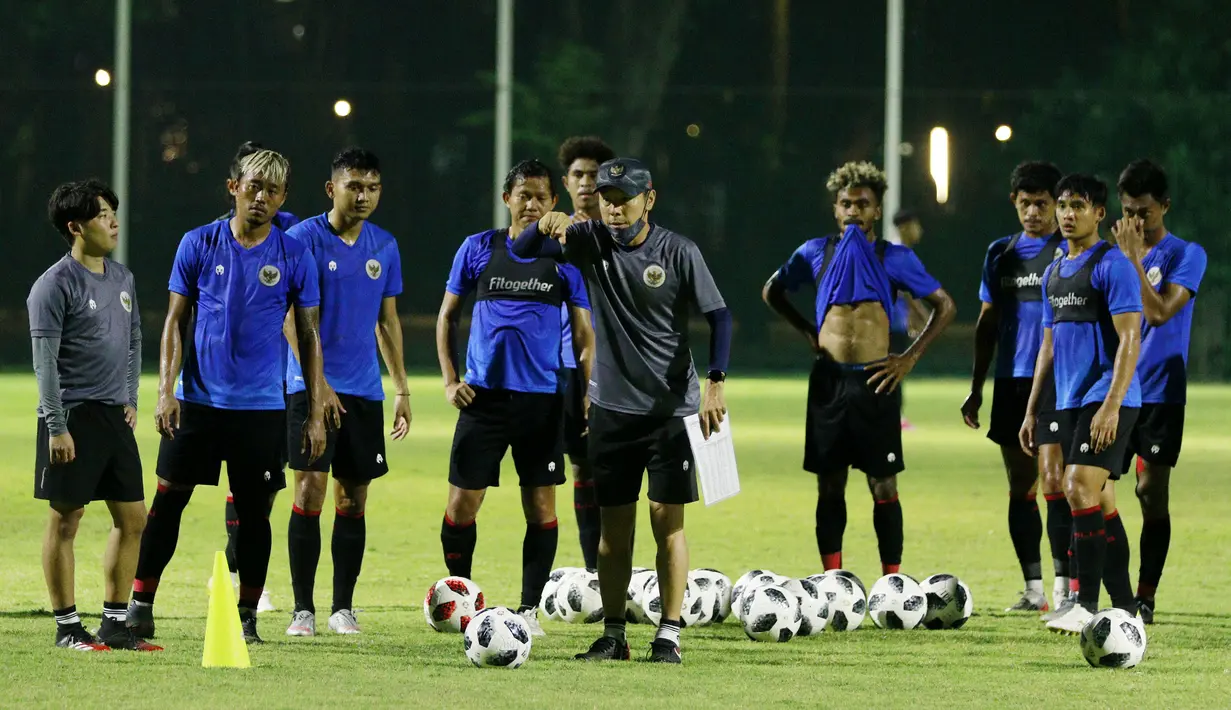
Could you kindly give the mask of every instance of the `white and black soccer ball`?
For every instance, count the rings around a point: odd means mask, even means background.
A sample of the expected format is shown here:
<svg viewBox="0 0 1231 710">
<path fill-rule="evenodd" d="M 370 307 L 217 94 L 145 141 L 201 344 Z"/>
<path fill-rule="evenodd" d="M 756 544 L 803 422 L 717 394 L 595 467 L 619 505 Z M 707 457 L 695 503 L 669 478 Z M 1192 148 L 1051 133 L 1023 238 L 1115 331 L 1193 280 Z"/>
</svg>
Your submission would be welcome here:
<svg viewBox="0 0 1231 710">
<path fill-rule="evenodd" d="M 860 590 L 866 599 L 867 595 L 867 588 L 857 575 L 845 569 L 834 569 L 815 575 L 809 576 L 807 579 L 819 584 L 820 580 L 829 576 L 840 576 L 848 579 L 854 583 Z"/>
<path fill-rule="evenodd" d="M 973 599 L 968 585 L 952 574 L 934 574 L 924 579 L 920 585 L 927 601 L 927 610 L 922 623 L 925 628 L 932 630 L 961 628 L 973 613 Z"/>
<path fill-rule="evenodd" d="M 562 567 L 551 572 L 543 589 L 539 606 L 540 612 L 545 618 L 553 620 L 560 620 L 559 610 L 556 604 L 556 592 L 566 576 L 583 568 L 569 567 Z"/>
<path fill-rule="evenodd" d="M 450 576 L 439 580 L 429 588 L 426 594 L 423 607 L 425 619 L 429 626 L 439 632 L 463 632 L 474 616 L 485 608 L 484 596 L 477 584 L 466 578 Z"/>
<path fill-rule="evenodd" d="M 1140 619 L 1118 608 L 1112 608 L 1098 612 L 1084 626 L 1079 637 L 1082 654 L 1090 666 L 1108 668 L 1133 668 L 1143 660 L 1147 647 L 1146 631 Z"/>
<path fill-rule="evenodd" d="M 686 586 L 681 611 L 680 619 L 682 627 L 693 627 L 703 625 L 709 621 L 705 601 L 697 585 L 693 580 L 689 579 Z M 647 618 L 649 624 L 656 626 L 660 624 L 663 617 L 663 605 L 659 583 L 659 578 L 656 576 L 647 583 L 642 596 L 642 608 Z"/>
<path fill-rule="evenodd" d="M 751 590 L 764 586 L 784 584 L 789 578 L 767 570 L 753 570 L 759 574 L 750 575 L 746 573 L 742 587 L 738 581 L 732 591 L 732 612 L 739 620 L 743 621 L 742 612 L 743 608 L 742 600 Z"/>
<path fill-rule="evenodd" d="M 838 632 L 855 630 L 861 625 L 867 611 L 866 600 L 862 589 L 849 578 L 841 575 L 824 575 L 816 587 L 822 606 L 819 613 L 824 622 L 824 630 Z"/>
<path fill-rule="evenodd" d="M 884 629 L 913 629 L 921 623 L 927 611 L 927 600 L 920 585 L 911 577 L 897 572 L 882 577 L 872 586 L 868 598 L 868 613 L 872 618 L 877 627 Z"/>
<path fill-rule="evenodd" d="M 746 634 L 751 640 L 783 643 L 791 640 L 798 633 L 802 620 L 798 598 L 780 585 L 764 585 L 751 589 L 741 597 L 742 624 Z"/>
<path fill-rule="evenodd" d="M 801 623 L 797 633 L 798 636 L 807 636 L 818 634 L 824 629 L 827 619 L 821 615 L 824 605 L 816 584 L 805 578 L 803 579 L 790 579 L 781 586 L 796 597 L 799 601 L 801 617 Z"/>
<path fill-rule="evenodd" d="M 708 623 L 722 623 L 731 613 L 731 580 L 718 570 L 707 568 L 694 570 L 689 573 L 690 578 L 697 584 L 702 596 L 706 599 Z"/>
<path fill-rule="evenodd" d="M 503 607 L 493 607 L 481 611 L 472 618 L 463 635 L 466 656 L 476 667 L 495 667 L 518 668 L 528 659 L 532 645 L 532 638 L 526 621 L 518 613 Z"/>
<path fill-rule="evenodd" d="M 564 577 L 557 588 L 555 595 L 555 604 L 559 620 L 569 623 L 595 623 L 603 620 L 603 609 L 599 581 L 596 573 L 581 568 Z"/>
<path fill-rule="evenodd" d="M 628 623 L 641 624 L 648 624 L 649 620 L 642 607 L 642 594 L 648 581 L 656 577 L 655 571 L 647 568 L 634 568 L 630 580 L 627 591 L 625 616 Z"/>
</svg>

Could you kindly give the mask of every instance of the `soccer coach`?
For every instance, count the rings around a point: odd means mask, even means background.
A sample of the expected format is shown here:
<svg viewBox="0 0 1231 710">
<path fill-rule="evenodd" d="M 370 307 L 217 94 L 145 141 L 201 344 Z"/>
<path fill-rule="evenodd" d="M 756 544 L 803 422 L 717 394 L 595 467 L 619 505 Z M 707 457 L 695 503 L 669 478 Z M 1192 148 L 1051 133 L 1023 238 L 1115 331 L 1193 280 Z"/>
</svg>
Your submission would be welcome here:
<svg viewBox="0 0 1231 710">
<path fill-rule="evenodd" d="M 731 317 L 695 242 L 647 220 L 656 202 L 650 171 L 637 159 L 619 158 L 602 163 L 598 177 L 601 219 L 574 224 L 568 215 L 553 211 L 522 231 L 512 248 L 519 257 L 555 256 L 579 267 L 586 282 L 595 320 L 596 355 L 590 384 L 589 453 L 602 523 L 598 570 L 605 616 L 605 631 L 580 660 L 627 660 L 629 656 L 624 624 L 627 586 L 631 575 L 632 539 L 643 471 L 647 472 L 650 519 L 658 550 L 658 574 L 665 613 L 647 659 L 653 662 L 679 663 L 680 614 L 687 582 L 688 552 L 684 532 L 684 505 L 698 500 L 695 463 L 682 418 L 700 411 L 703 434 L 718 430 L 726 410 L 723 392 L 731 341 Z M 689 346 L 687 322 L 695 308 L 704 314 L 711 326 L 709 381 L 703 401 Z"/>
</svg>

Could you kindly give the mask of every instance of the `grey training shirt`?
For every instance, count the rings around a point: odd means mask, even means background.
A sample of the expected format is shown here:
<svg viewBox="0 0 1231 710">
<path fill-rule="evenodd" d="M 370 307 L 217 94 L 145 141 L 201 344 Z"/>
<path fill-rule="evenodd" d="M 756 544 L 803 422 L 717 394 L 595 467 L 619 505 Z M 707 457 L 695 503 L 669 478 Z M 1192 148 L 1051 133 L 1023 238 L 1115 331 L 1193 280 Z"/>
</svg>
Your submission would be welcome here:
<svg viewBox="0 0 1231 710">
<path fill-rule="evenodd" d="M 109 259 L 105 260 L 105 272 L 100 275 L 92 272 L 67 254 L 45 272 L 33 285 L 27 301 L 31 334 L 40 392 L 39 416 L 47 418 L 49 431 L 54 435 L 67 431 L 61 410 L 82 402 L 91 401 L 114 405 L 136 405 L 141 343 L 140 322 L 132 273 L 125 267 Z"/>
<path fill-rule="evenodd" d="M 581 268 L 591 300 L 596 336 L 596 353 L 589 393 L 592 403 L 620 413 L 685 416 L 697 413 L 700 405 L 700 391 L 689 345 L 688 322 L 694 312 L 708 313 L 726 306 L 695 242 L 655 224 L 644 242 L 633 250 L 616 245 L 601 222 L 593 221 L 569 226 L 564 247 L 565 260 Z"/>
</svg>

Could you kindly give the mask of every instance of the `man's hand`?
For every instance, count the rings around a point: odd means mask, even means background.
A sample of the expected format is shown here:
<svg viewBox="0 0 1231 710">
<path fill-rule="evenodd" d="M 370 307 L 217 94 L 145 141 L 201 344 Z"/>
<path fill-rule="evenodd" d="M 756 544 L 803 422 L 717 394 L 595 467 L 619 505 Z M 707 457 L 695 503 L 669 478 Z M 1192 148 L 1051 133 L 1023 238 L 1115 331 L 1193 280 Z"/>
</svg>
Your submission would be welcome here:
<svg viewBox="0 0 1231 710">
<path fill-rule="evenodd" d="M 53 465 L 66 464 L 71 462 L 76 459 L 75 447 L 75 443 L 70 433 L 66 432 L 63 434 L 49 437 L 49 445 L 50 463 Z"/>
<path fill-rule="evenodd" d="M 580 436 L 584 437 L 588 436 L 589 430 L 589 416 L 591 401 L 587 393 L 582 399 L 583 419 L 585 424 L 581 433 Z"/>
<path fill-rule="evenodd" d="M 965 400 L 960 409 L 963 420 L 968 427 L 976 430 L 980 428 L 979 417 L 979 411 L 983 401 L 981 391 L 972 391 Z"/>
<path fill-rule="evenodd" d="M 914 357 L 901 354 L 889 354 L 884 360 L 867 365 L 864 370 L 873 372 L 866 382 L 870 386 L 876 386 L 875 394 L 883 394 L 893 392 L 904 378 L 912 371 L 917 361 Z"/>
<path fill-rule="evenodd" d="M 564 237 L 567 229 L 572 223 L 572 219 L 564 213 L 560 212 L 550 212 L 538 220 L 538 228 L 541 233 L 558 240 Z"/>
<path fill-rule="evenodd" d="M 156 430 L 162 435 L 172 439 L 180 426 L 181 409 L 179 401 L 175 397 L 173 393 L 165 393 L 160 395 L 156 408 L 155 415 Z"/>
<path fill-rule="evenodd" d="M 131 405 L 124 405 L 124 418 L 126 423 L 130 428 L 135 430 L 137 423 L 137 411 L 135 407 Z"/>
<path fill-rule="evenodd" d="M 324 397 L 324 421 L 331 429 L 336 431 L 342 427 L 342 414 L 347 413 L 341 402 L 336 392 L 331 386 L 326 383 Z"/>
<path fill-rule="evenodd" d="M 394 413 L 395 423 L 393 428 L 390 433 L 391 438 L 395 440 L 401 440 L 407 435 L 412 419 L 409 393 L 396 394 Z"/>
<path fill-rule="evenodd" d="M 699 414 L 700 426 L 704 438 L 708 439 L 711 433 L 717 433 L 727 411 L 724 394 L 724 383 L 709 381 L 708 380 Z"/>
<path fill-rule="evenodd" d="M 1025 417 L 1021 428 L 1019 431 L 1019 442 L 1023 451 L 1029 456 L 1035 456 L 1037 449 L 1036 443 L 1034 439 L 1034 435 L 1036 423 L 1036 416 L 1031 413 L 1027 413 Z"/>
<path fill-rule="evenodd" d="M 1116 439 L 1119 420 L 1119 406 L 1111 407 L 1105 401 L 1092 417 L 1090 425 L 1091 445 L 1094 453 L 1100 453 L 1110 447 Z"/>
<path fill-rule="evenodd" d="M 303 424 L 302 446 L 301 453 L 307 454 L 309 463 L 316 461 L 324 453 L 327 442 L 327 435 L 323 415 L 318 416 L 310 415 Z"/>
<path fill-rule="evenodd" d="M 1118 219 L 1112 229 L 1113 234 L 1121 251 L 1134 262 L 1140 262 L 1145 253 L 1144 230 L 1142 219 L 1135 217 Z"/>
<path fill-rule="evenodd" d="M 448 402 L 456 408 L 460 410 L 471 404 L 475 398 L 475 394 L 472 388 L 465 382 L 457 382 L 446 386 L 445 395 Z"/>
</svg>

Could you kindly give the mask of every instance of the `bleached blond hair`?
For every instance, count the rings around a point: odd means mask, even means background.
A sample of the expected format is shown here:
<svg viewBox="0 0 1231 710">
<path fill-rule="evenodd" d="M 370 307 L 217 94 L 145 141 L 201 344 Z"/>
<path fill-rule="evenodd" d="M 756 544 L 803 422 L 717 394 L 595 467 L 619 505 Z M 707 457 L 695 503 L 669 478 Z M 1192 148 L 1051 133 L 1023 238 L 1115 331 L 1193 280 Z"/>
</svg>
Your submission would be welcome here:
<svg viewBox="0 0 1231 710">
<path fill-rule="evenodd" d="M 826 183 L 827 190 L 835 195 L 845 189 L 860 187 L 871 188 L 876 195 L 879 202 L 882 198 L 888 186 L 886 174 L 874 164 L 868 161 L 852 161 L 844 164 L 830 174 Z"/>
<path fill-rule="evenodd" d="M 265 180 L 285 186 L 289 176 L 290 168 L 289 161 L 281 154 L 271 150 L 263 149 L 244 157 L 239 163 L 239 173 L 241 181 L 244 176 L 248 176 Z"/>
</svg>

